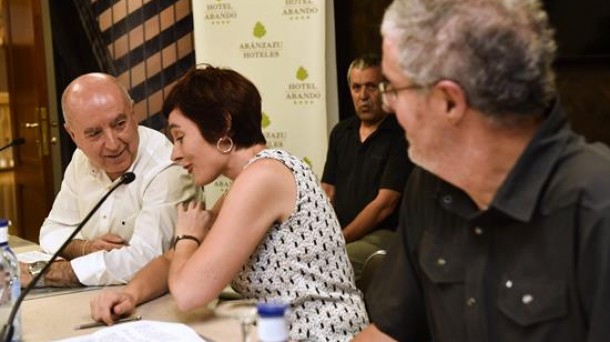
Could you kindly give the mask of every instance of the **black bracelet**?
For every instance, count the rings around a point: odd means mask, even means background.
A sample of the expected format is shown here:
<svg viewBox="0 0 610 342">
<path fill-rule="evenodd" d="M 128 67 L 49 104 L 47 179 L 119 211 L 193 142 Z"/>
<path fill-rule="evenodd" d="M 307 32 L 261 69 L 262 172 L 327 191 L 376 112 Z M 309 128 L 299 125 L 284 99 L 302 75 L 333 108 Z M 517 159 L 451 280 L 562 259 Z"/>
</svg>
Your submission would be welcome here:
<svg viewBox="0 0 610 342">
<path fill-rule="evenodd" d="M 196 242 L 198 247 L 200 246 L 201 242 L 195 236 L 189 235 L 179 235 L 174 238 L 173 247 L 174 251 L 175 250 L 177 242 L 178 242 L 181 240 L 191 240 Z"/>
</svg>

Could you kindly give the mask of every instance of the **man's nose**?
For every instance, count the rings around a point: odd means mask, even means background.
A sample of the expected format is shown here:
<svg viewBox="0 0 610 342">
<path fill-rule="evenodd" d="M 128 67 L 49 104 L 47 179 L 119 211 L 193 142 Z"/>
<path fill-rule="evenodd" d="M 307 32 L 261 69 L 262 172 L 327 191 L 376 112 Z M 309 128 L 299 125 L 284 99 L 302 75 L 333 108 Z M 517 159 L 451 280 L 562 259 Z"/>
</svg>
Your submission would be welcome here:
<svg viewBox="0 0 610 342">
<path fill-rule="evenodd" d="M 105 133 L 105 148 L 112 151 L 117 150 L 121 145 L 120 139 L 118 137 L 113 131 L 110 131 Z"/>
<path fill-rule="evenodd" d="M 362 99 L 366 99 L 370 97 L 370 94 L 366 87 L 362 87 L 359 93 L 360 98 Z"/>
</svg>

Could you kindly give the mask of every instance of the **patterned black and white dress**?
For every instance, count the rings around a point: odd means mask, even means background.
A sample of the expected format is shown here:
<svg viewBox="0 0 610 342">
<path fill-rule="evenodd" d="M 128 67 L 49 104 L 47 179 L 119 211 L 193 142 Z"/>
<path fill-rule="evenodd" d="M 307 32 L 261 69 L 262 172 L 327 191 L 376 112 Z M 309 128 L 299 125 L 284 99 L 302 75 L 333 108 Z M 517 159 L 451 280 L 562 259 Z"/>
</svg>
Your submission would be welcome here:
<svg viewBox="0 0 610 342">
<path fill-rule="evenodd" d="M 248 165 L 260 159 L 267 158 L 280 161 L 290 169 L 294 175 L 297 188 L 297 201 L 295 210 L 285 222 L 273 225 L 232 283 L 233 288 L 247 298 L 253 298 L 262 302 L 282 302 L 290 305 L 290 340 L 301 341 L 346 341 L 365 327 L 368 321 L 362 294 L 354 285 L 353 270 L 346 253 L 344 240 L 341 229 L 332 207 L 312 171 L 305 163 L 289 153 L 279 150 L 264 150 L 249 161 Z"/>
</svg>

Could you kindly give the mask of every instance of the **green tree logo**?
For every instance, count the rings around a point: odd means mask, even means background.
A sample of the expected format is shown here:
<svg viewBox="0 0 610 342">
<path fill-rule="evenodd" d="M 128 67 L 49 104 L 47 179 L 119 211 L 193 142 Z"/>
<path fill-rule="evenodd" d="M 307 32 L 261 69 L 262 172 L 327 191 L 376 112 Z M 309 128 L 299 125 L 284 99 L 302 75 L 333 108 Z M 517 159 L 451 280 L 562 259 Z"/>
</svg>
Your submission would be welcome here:
<svg viewBox="0 0 610 342">
<path fill-rule="evenodd" d="M 262 112 L 262 117 L 261 124 L 262 128 L 267 128 L 271 123 L 271 122 L 268 115 L 264 112 Z"/>
<path fill-rule="evenodd" d="M 253 30 L 253 34 L 255 37 L 260 39 L 261 38 L 266 35 L 267 32 L 265 26 L 260 22 L 256 22 L 256 23 Z"/>
<path fill-rule="evenodd" d="M 308 157 L 304 157 L 303 160 L 303 162 L 307 164 L 310 168 L 313 168 L 313 165 L 311 161 Z"/>
<path fill-rule="evenodd" d="M 301 81 L 303 81 L 308 78 L 308 73 L 306 69 L 304 67 L 300 66 L 297 71 L 296 74 L 296 78 Z"/>
</svg>

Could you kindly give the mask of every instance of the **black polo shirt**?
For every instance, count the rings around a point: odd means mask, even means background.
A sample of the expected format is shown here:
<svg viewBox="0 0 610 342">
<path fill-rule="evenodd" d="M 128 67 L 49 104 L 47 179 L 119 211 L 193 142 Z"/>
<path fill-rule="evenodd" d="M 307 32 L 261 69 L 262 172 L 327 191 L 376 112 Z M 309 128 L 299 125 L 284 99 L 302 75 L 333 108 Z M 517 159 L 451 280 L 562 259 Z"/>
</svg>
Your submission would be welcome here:
<svg viewBox="0 0 610 342">
<path fill-rule="evenodd" d="M 333 129 L 330 136 L 326 161 L 322 178 L 322 182 L 334 185 L 335 189 L 334 206 L 337 216 L 342 227 L 347 225 L 377 196 L 379 189 L 390 189 L 401 193 L 411 170 L 412 165 L 407 156 L 406 143 L 404 132 L 398 124 L 394 115 L 388 115 L 376 130 L 361 144 L 359 133 L 360 119 L 354 116 L 339 122 Z M 397 225 L 397 208 L 391 215 L 378 225 L 377 229 L 395 229 Z"/>
<path fill-rule="evenodd" d="M 422 169 L 416 168 L 408 182 L 402 206 L 398 236 L 368 293 L 367 301 L 372 319 L 382 331 L 401 341 L 526 341 L 610 341 L 610 150 L 601 144 L 589 145 L 582 138 L 571 131 L 562 112 L 556 104 L 494 198 L 488 210 L 480 212 L 465 193 Z"/>
</svg>

